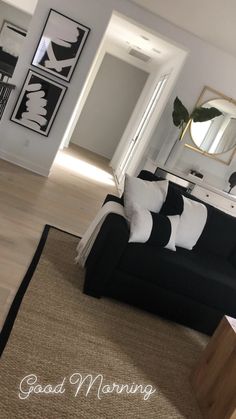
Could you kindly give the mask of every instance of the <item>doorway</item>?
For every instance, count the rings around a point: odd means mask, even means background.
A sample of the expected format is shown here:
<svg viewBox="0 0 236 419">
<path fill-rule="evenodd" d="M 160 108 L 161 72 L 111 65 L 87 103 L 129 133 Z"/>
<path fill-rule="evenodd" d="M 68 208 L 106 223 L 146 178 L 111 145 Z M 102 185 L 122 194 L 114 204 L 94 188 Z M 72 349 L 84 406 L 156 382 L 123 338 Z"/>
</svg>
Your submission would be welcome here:
<svg viewBox="0 0 236 419">
<path fill-rule="evenodd" d="M 143 70 L 113 55 L 106 53 L 101 64 L 98 72 L 88 96 L 78 121 L 72 134 L 70 142 L 93 152 L 108 159 L 110 161 L 112 158 L 129 120 L 135 106 L 147 80 L 149 74 Z"/>
<path fill-rule="evenodd" d="M 187 55 L 186 51 L 163 39 L 158 35 L 123 16 L 113 13 L 103 40 L 85 84 L 84 89 L 62 142 L 62 147 L 67 147 L 71 141 L 83 147 L 104 155 L 109 159 L 112 168 L 119 188 L 122 187 L 125 173 L 135 174 L 150 140 L 151 136 L 170 94 Z M 96 85 L 101 73 L 102 67 L 107 58 L 121 62 L 127 67 L 131 68 L 141 75 L 142 82 L 136 88 L 135 99 L 130 107 L 128 112 L 124 112 L 126 117 L 119 128 L 115 127 L 117 121 L 121 119 L 118 110 L 124 111 L 122 103 L 116 109 L 112 108 L 116 100 L 116 94 L 111 94 L 106 104 L 108 111 L 106 112 L 104 103 L 101 99 L 107 98 L 106 92 L 115 86 L 122 98 L 122 87 L 124 96 L 129 86 L 121 82 L 111 82 L 110 87 L 104 83 L 115 71 L 110 70 L 106 77 L 102 76 L 99 89 Z M 104 136 L 100 128 L 107 128 L 112 119 L 112 123 Z M 111 141 L 111 137 L 116 129 L 116 142 Z M 90 114 L 87 112 L 90 107 Z"/>
</svg>

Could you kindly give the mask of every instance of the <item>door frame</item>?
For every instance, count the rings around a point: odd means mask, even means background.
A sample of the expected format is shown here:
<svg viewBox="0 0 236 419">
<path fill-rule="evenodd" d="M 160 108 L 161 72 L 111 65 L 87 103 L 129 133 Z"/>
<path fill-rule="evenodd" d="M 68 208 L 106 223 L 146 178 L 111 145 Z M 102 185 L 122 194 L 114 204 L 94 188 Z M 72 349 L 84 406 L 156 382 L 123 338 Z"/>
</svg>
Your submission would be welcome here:
<svg viewBox="0 0 236 419">
<path fill-rule="evenodd" d="M 119 167 L 122 163 L 125 154 L 130 140 L 134 136 L 138 126 L 158 82 L 164 74 L 168 74 L 169 76 L 161 95 L 155 106 L 148 123 L 142 135 L 142 139 L 137 146 L 134 154 L 126 169 L 126 173 L 132 176 L 137 174 L 140 168 L 141 169 L 140 165 L 144 158 L 146 150 L 152 138 L 152 136 L 158 123 L 166 105 L 175 85 L 178 77 L 188 54 L 186 53 L 179 54 L 166 62 L 158 69 L 156 73 L 151 73 L 141 94 L 138 101 L 116 150 L 110 164 L 113 170 L 118 189 L 121 193 L 123 191 L 124 177 L 120 179 L 117 175 Z"/>
<path fill-rule="evenodd" d="M 127 147 L 127 143 L 134 133 L 142 115 L 148 103 L 149 97 L 161 75 L 165 73 L 170 73 L 170 76 L 151 118 L 143 136 L 137 148 L 134 156 L 127 169 L 128 174 L 133 175 L 136 173 L 155 128 L 157 125 L 165 106 L 172 91 L 183 66 L 188 55 L 188 51 L 182 47 L 178 46 L 178 52 L 173 55 L 167 60 L 162 63 L 156 71 L 151 72 L 141 93 L 123 134 L 111 160 L 110 165 L 115 173 L 118 166 L 122 161 L 122 157 Z M 71 137 L 89 93 L 98 72 L 106 51 L 106 32 L 105 32 L 101 43 L 93 62 L 81 94 L 75 107 L 61 143 L 60 148 L 68 147 Z M 168 40 L 169 43 L 174 45 L 174 41 Z M 117 188 L 120 189 L 120 181 Z M 125 20 L 128 17 L 122 16 Z M 162 38 L 161 34 L 156 35 Z"/>
<path fill-rule="evenodd" d="M 166 73 L 161 75 L 158 80 L 155 81 L 155 85 L 153 87 L 150 91 L 147 97 L 147 102 L 143 111 L 139 118 L 137 118 L 133 135 L 127 143 L 123 150 L 121 158 L 114 171 L 114 175 L 118 184 L 122 182 L 126 172 L 130 165 L 132 160 L 137 159 L 136 150 L 138 150 L 139 145 L 143 140 L 144 135 L 145 137 L 145 132 L 151 120 L 154 111 L 164 91 L 167 82 L 170 76 L 170 73 Z"/>
</svg>

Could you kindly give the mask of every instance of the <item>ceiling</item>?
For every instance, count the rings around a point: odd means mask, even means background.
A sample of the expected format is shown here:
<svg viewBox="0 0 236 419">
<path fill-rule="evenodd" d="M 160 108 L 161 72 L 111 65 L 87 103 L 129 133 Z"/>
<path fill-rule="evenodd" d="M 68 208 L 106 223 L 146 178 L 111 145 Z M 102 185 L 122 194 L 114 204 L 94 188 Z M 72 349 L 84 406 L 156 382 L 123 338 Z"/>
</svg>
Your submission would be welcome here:
<svg viewBox="0 0 236 419">
<path fill-rule="evenodd" d="M 160 16 L 173 23 L 181 28 L 190 32 L 207 42 L 235 56 L 236 56 L 236 0 L 197 0 L 199 1 L 191 0 L 129 0 Z"/>
<path fill-rule="evenodd" d="M 130 54 L 135 53 L 143 55 L 145 64 L 143 68 L 152 71 L 152 69 L 156 69 L 157 64 L 161 64 L 179 53 L 179 48 L 148 31 L 128 20 L 114 13 L 108 26 L 106 33 L 106 41 L 109 45 L 109 52 L 115 55 L 117 51 L 122 51 L 122 58 L 127 60 Z M 136 65 L 140 64 L 140 60 L 137 56 L 130 61 L 130 62 Z M 147 61 L 144 59 L 147 58 Z"/>
<path fill-rule="evenodd" d="M 236 57 L 236 0 L 197 0 L 199 1 L 191 0 L 129 0 L 168 20 L 181 28 L 190 32 L 213 45 L 220 48 Z M 4 1 L 29 13 L 33 14 L 38 0 L 4 0 Z"/>
</svg>

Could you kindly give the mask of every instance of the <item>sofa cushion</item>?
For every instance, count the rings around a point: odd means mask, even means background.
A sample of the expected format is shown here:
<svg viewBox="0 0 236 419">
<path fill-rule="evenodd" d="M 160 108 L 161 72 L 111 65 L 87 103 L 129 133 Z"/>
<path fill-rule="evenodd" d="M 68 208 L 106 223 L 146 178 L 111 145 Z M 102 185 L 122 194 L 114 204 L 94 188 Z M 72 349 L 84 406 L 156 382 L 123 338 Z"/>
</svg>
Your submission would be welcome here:
<svg viewBox="0 0 236 419">
<path fill-rule="evenodd" d="M 235 268 L 236 270 L 236 245 L 231 255 L 230 256 L 229 260 L 230 262 Z"/>
<path fill-rule="evenodd" d="M 160 249 L 144 244 L 134 244 L 130 243 L 121 258 L 119 265 L 119 270 L 153 283 L 177 293 L 181 294 L 217 309 L 227 314 L 236 316 L 236 269 L 228 261 L 208 253 L 201 254 L 194 251 L 190 252 L 184 249 L 178 248 L 176 252 L 171 252 L 166 249 Z"/>
<path fill-rule="evenodd" d="M 215 208 L 212 208 L 207 221 L 206 225 L 200 238 L 195 248 L 197 250 L 201 249 L 201 251 L 210 252 L 216 255 L 221 256 L 224 258 L 230 258 L 236 247 L 236 218 L 225 213 Z"/>
<path fill-rule="evenodd" d="M 139 173 L 138 178 L 145 180 L 150 181 L 164 180 L 164 178 L 159 175 L 157 175 L 151 172 L 146 170 L 143 170 Z M 186 192 L 186 188 L 178 184 L 174 183 L 170 180 L 167 181 L 169 181 L 169 185 L 171 185 L 174 189 L 179 191 L 180 192 L 184 193 Z M 197 201 L 197 198 L 196 199 Z"/>
<path fill-rule="evenodd" d="M 167 196 L 160 212 L 165 215 L 171 215 L 182 214 L 183 208 L 183 202 L 180 195 L 182 195 L 194 201 L 202 203 L 206 206 L 208 214 L 207 220 L 202 234 L 194 248 L 198 251 L 207 251 L 213 254 L 229 259 L 234 266 L 236 265 L 236 218 L 229 215 L 210 205 L 205 203 L 194 196 L 184 191 L 180 191 L 177 185 L 169 182 Z M 139 176 L 142 178 L 150 181 L 154 181 L 158 179 L 155 175 L 147 171 L 142 171 Z M 233 253 L 235 257 L 232 256 Z"/>
<path fill-rule="evenodd" d="M 166 199 L 161 209 L 161 213 L 165 215 L 177 215 L 175 214 L 181 215 L 183 211 L 184 207 L 184 203 L 182 195 L 177 189 L 170 184 L 169 183 Z"/>
<path fill-rule="evenodd" d="M 180 216 L 180 220 L 178 225 L 176 237 L 176 246 L 178 246 L 189 250 L 193 249 L 202 233 L 206 223 L 207 219 L 207 208 L 203 204 L 194 201 L 182 195 L 183 205 L 183 211 Z"/>
<path fill-rule="evenodd" d="M 125 181 L 124 196 L 124 203 L 126 215 L 129 221 L 130 220 L 134 206 L 138 205 L 142 208 L 155 212 L 159 212 L 166 198 L 168 187 L 168 180 L 161 180 L 153 182 L 143 180 L 132 176 L 126 175 Z"/>
<path fill-rule="evenodd" d="M 143 243 L 147 243 L 154 246 L 162 246 L 174 251 L 176 250 L 175 243 L 177 230 L 180 216 L 179 215 L 171 216 L 165 216 L 157 213 L 151 212 L 136 205 L 133 210 L 130 222 L 130 235 L 129 242 Z"/>
<path fill-rule="evenodd" d="M 166 199 L 162 207 L 161 213 L 167 215 L 180 215 L 180 220 L 177 231 L 176 238 L 176 246 L 182 247 L 189 250 L 193 249 L 202 233 L 206 223 L 208 215 L 207 207 L 202 203 L 196 201 L 184 195 L 177 190 L 171 185 L 169 184 L 167 195 Z"/>
<path fill-rule="evenodd" d="M 183 196 L 189 199 L 193 202 L 198 202 L 205 206 L 207 210 L 207 220 L 201 235 L 194 248 L 199 251 L 208 252 L 226 258 L 230 258 L 232 253 L 236 247 L 236 218 L 231 216 L 224 212 L 208 204 L 204 203 L 197 198 L 186 192 L 181 192 L 179 191 L 169 183 L 169 185 L 166 199 L 160 212 L 165 215 L 183 214 L 184 204 Z"/>
<path fill-rule="evenodd" d="M 148 181 L 151 181 L 164 180 L 164 179 L 157 176 L 153 173 L 147 170 L 141 170 L 140 174 L 139 172 L 138 178 Z"/>
</svg>

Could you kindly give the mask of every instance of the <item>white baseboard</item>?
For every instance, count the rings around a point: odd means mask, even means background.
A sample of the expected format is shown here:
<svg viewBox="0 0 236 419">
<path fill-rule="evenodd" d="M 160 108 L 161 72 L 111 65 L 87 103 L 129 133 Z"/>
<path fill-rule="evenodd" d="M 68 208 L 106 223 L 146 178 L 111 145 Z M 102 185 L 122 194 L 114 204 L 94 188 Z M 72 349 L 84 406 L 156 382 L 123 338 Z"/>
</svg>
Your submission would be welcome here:
<svg viewBox="0 0 236 419">
<path fill-rule="evenodd" d="M 22 159 L 15 155 L 4 151 L 0 149 L 0 158 L 14 164 L 32 172 L 36 173 L 42 176 L 47 177 L 49 176 L 50 170 L 43 167 L 35 164 L 30 161 Z"/>
</svg>

